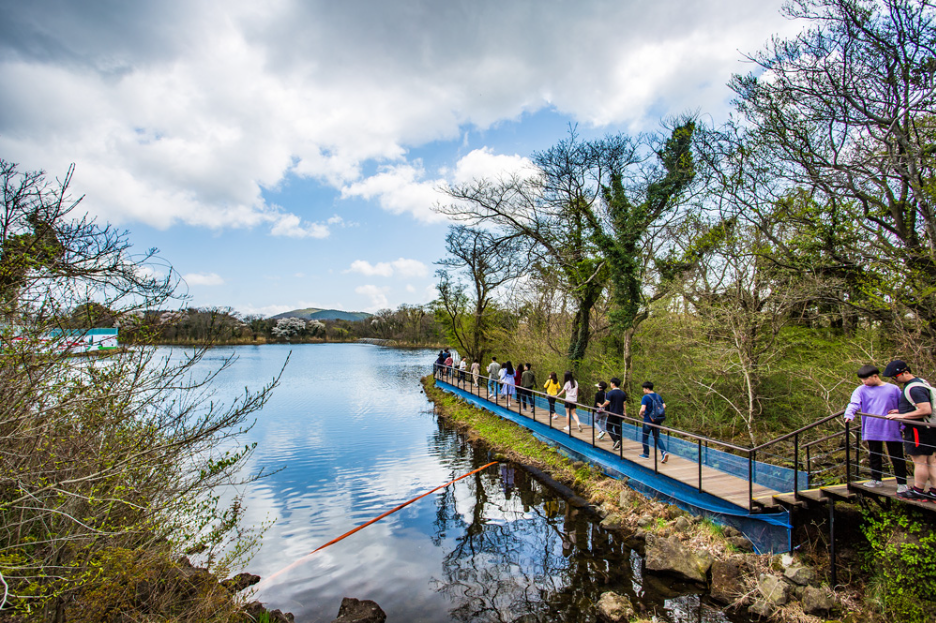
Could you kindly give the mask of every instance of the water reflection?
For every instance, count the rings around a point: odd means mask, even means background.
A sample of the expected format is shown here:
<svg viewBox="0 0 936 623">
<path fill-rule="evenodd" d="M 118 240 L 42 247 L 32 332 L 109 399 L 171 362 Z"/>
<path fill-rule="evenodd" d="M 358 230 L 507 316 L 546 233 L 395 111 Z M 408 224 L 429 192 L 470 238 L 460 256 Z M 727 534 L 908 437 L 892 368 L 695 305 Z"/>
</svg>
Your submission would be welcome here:
<svg viewBox="0 0 936 623">
<path fill-rule="evenodd" d="M 731 620 L 706 602 L 696 587 L 642 574 L 642 559 L 618 537 L 599 528 L 593 518 L 569 505 L 519 467 L 503 463 L 454 484 L 320 552 L 264 589 L 258 597 L 273 607 L 293 612 L 300 623 L 332 622 L 344 596 L 375 600 L 387 612 L 390 623 L 595 621 L 593 606 L 606 589 L 629 595 L 636 605 L 667 623 L 722 623 Z M 250 522 L 276 519 L 247 570 L 268 577 L 333 538 L 407 500 L 491 461 L 433 414 L 418 383 L 436 354 L 431 351 L 399 351 L 364 345 L 315 345 L 296 347 L 263 346 L 233 349 L 241 358 L 217 385 L 218 398 L 240 395 L 244 387 L 273 376 L 291 349 L 292 357 L 283 379 L 249 435 L 260 443 L 251 468 L 284 469 L 244 491 Z"/>
</svg>

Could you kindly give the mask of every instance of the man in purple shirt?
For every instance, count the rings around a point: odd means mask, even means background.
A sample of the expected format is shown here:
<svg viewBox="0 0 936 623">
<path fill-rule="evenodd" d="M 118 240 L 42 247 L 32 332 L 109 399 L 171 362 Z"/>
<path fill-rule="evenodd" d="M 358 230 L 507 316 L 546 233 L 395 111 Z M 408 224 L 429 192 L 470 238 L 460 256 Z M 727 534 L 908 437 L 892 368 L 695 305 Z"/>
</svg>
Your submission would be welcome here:
<svg viewBox="0 0 936 623">
<path fill-rule="evenodd" d="M 868 487 L 878 487 L 882 485 L 883 465 L 883 450 L 885 446 L 898 484 L 898 492 L 907 491 L 906 476 L 906 467 L 899 423 L 892 420 L 868 417 L 864 417 L 861 422 L 862 438 L 868 443 L 871 480 L 864 484 Z M 880 371 L 874 365 L 864 365 L 856 372 L 861 384 L 854 391 L 844 413 L 845 420 L 852 421 L 858 412 L 873 415 L 886 416 L 889 411 L 898 408 L 901 392 L 897 386 L 883 381 L 880 377 Z"/>
</svg>

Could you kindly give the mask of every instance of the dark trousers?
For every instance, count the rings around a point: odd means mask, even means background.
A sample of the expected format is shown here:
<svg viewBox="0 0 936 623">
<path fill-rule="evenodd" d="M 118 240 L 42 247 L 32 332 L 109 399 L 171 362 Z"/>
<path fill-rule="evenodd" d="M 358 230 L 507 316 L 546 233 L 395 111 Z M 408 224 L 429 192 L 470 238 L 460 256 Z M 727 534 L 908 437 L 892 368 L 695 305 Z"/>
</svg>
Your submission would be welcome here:
<svg viewBox="0 0 936 623">
<path fill-rule="evenodd" d="M 655 447 L 663 453 L 666 454 L 666 449 L 660 438 L 660 429 L 644 423 L 642 429 L 642 434 L 643 454 L 649 455 L 649 437 L 651 433 L 653 434 Z"/>
<path fill-rule="evenodd" d="M 614 442 L 619 442 L 622 438 L 622 420 L 620 416 L 615 414 L 609 413 L 607 416 L 607 423 L 606 423 L 608 434 Z"/>
<path fill-rule="evenodd" d="M 894 475 L 898 484 L 906 484 L 906 466 L 904 455 L 903 443 L 899 441 L 885 441 L 866 440 L 869 451 L 869 460 L 872 478 L 875 480 L 882 480 L 883 472 L 883 452 L 885 444 L 894 471 Z"/>
<path fill-rule="evenodd" d="M 555 414 L 555 406 L 556 398 L 554 397 L 550 397 L 546 400 L 548 400 L 549 412 L 551 414 Z"/>
<path fill-rule="evenodd" d="M 534 399 L 532 393 L 529 388 L 517 388 L 518 395 L 521 405 L 522 409 L 526 405 L 532 407 Z"/>
</svg>

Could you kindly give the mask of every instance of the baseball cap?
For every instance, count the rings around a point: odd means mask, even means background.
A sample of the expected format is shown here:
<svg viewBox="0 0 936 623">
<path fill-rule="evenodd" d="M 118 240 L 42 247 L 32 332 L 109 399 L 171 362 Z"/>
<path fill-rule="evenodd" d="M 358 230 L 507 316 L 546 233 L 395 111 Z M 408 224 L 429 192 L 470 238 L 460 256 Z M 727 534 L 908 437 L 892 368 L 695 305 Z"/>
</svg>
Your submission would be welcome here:
<svg viewBox="0 0 936 623">
<path fill-rule="evenodd" d="M 883 373 L 883 376 L 892 378 L 904 372 L 909 372 L 909 367 L 903 360 L 894 360 L 887 365 Z"/>
<path fill-rule="evenodd" d="M 601 381 L 594 386 L 597 387 L 603 390 L 607 388 L 607 383 L 603 381 Z"/>
</svg>

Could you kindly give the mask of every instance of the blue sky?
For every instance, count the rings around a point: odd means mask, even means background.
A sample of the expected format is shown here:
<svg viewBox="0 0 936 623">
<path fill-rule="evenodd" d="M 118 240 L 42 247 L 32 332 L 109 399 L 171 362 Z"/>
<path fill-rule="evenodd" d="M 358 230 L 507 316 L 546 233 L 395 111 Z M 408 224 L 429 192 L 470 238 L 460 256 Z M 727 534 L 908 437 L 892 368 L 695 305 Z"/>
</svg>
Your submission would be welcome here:
<svg viewBox="0 0 936 623">
<path fill-rule="evenodd" d="M 137 249 L 155 247 L 185 280 L 193 306 L 230 306 L 243 313 L 272 314 L 304 306 L 358 311 L 429 302 L 433 296 L 435 262 L 442 256 L 447 223 L 431 207 L 444 199 L 438 188 L 524 166 L 530 153 L 554 145 L 574 123 L 584 137 L 655 129 L 664 117 L 697 110 L 717 121 L 727 117 L 731 95 L 725 85 L 731 74 L 749 71 L 742 54 L 760 49 L 773 33 L 788 34 L 802 26 L 779 16 L 780 1 L 753 2 L 749 0 L 539 1 L 350 0 L 343 2 L 300 0 L 168 0 L 147 2 L 39 0 L 0 2 L 0 158 L 59 176 L 76 163 L 74 191 L 86 197 L 82 205 L 91 215 L 129 230 Z"/>
</svg>

